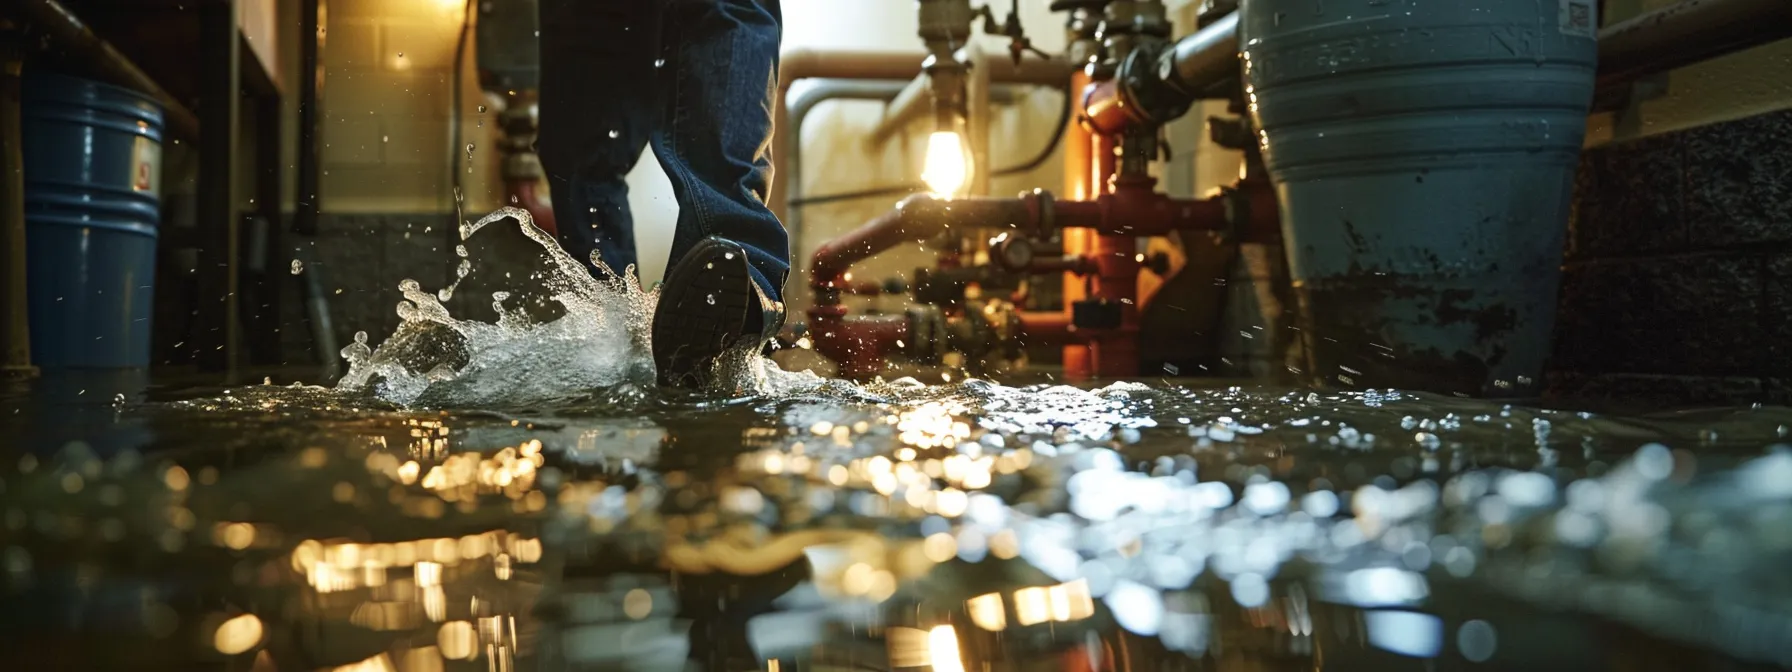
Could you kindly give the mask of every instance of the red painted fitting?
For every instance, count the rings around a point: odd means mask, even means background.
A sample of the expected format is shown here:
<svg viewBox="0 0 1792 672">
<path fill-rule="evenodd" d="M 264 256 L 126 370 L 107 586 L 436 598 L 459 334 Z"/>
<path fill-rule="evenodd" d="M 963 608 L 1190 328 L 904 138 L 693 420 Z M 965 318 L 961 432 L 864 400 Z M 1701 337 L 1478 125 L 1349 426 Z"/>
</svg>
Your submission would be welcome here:
<svg viewBox="0 0 1792 672">
<path fill-rule="evenodd" d="M 836 305 L 837 312 L 813 307 L 809 312 L 811 319 L 810 332 L 816 351 L 837 363 L 841 376 L 857 379 L 871 378 L 881 372 L 889 355 L 901 349 L 899 342 L 909 338 L 909 321 L 902 315 L 846 316 L 844 307 Z"/>
<path fill-rule="evenodd" d="M 1117 81 L 1110 79 L 1089 85 L 1083 93 L 1083 121 L 1086 128 L 1092 133 L 1112 136 L 1120 134 L 1133 124 L 1142 122 L 1135 117 L 1119 93 Z"/>
</svg>

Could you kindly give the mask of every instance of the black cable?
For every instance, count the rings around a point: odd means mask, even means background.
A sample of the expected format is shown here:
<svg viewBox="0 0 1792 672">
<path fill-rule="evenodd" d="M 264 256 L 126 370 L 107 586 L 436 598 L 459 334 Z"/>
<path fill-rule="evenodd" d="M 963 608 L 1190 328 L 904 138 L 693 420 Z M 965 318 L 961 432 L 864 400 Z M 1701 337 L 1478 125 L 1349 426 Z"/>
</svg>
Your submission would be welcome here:
<svg viewBox="0 0 1792 672">
<path fill-rule="evenodd" d="M 1030 172 L 1050 160 L 1062 142 L 1073 112 L 1073 94 L 1067 90 L 1064 94 L 1059 118 L 1052 137 L 1043 150 L 1027 162 L 994 171 L 991 177 L 1003 177 Z M 870 198 L 898 196 L 926 189 L 926 184 L 919 182 L 910 182 L 897 185 L 793 199 L 789 203 L 789 207 L 796 207 Z"/>
</svg>

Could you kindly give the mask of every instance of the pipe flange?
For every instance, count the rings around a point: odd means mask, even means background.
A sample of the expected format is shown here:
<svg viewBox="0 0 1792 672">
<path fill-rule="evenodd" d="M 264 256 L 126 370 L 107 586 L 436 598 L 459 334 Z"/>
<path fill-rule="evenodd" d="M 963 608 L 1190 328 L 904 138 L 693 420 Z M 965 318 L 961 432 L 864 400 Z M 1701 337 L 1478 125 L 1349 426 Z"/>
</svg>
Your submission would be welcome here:
<svg viewBox="0 0 1792 672">
<path fill-rule="evenodd" d="M 1036 188 L 1029 193 L 1023 195 L 1033 220 L 1034 231 L 1029 232 L 1038 235 L 1046 234 L 1056 231 L 1054 198 L 1050 191 Z"/>
</svg>

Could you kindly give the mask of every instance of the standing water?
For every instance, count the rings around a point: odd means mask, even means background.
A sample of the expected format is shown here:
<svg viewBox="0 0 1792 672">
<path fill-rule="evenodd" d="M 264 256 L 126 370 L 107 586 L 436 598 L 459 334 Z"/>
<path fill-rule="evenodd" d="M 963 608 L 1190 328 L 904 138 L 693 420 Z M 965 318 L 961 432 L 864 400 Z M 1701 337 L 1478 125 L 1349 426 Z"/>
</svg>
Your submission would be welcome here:
<svg viewBox="0 0 1792 672">
<path fill-rule="evenodd" d="M 647 325 L 656 296 L 625 275 L 595 278 L 512 208 L 464 227 L 455 282 L 433 293 L 404 280 L 398 329 L 375 348 L 363 333 L 343 353 L 351 368 L 336 388 L 265 385 L 171 394 L 143 404 L 73 393 L 58 407 L 34 398 L 6 399 L 0 418 L 26 440 L 0 462 L 1 669 L 486 670 L 1046 670 L 1769 669 L 1792 664 L 1792 449 L 1785 448 L 1792 409 L 1750 408 L 1621 417 L 1392 391 L 1355 393 L 1128 383 L 1014 387 L 978 380 L 932 387 L 909 379 L 857 385 L 786 372 L 750 354 L 722 366 L 723 394 L 697 399 L 654 391 Z M 492 320 L 450 314 L 454 296 L 491 311 Z"/>
</svg>

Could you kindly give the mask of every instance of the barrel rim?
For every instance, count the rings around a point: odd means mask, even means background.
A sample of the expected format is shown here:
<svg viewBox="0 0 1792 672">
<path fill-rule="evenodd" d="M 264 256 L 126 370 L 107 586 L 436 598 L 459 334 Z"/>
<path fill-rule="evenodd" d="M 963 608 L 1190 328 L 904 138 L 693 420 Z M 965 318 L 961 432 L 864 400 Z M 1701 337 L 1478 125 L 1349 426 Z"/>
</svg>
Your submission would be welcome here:
<svg viewBox="0 0 1792 672">
<path fill-rule="evenodd" d="M 147 104 L 149 109 L 143 111 L 153 113 L 157 127 L 163 125 L 166 115 L 166 109 L 156 98 L 144 92 L 102 81 L 51 70 L 41 70 L 33 68 L 26 71 L 22 78 L 21 97 L 23 101 L 34 101 L 38 95 L 44 96 L 43 100 L 78 103 L 87 102 L 89 97 L 73 98 L 55 95 L 66 92 L 70 89 L 50 87 L 36 82 L 42 82 L 70 87 L 78 90 L 90 89 L 128 98 L 136 102 Z"/>
<path fill-rule="evenodd" d="M 68 228 L 86 228 L 103 229 L 111 232 L 145 236 L 154 239 L 159 239 L 159 227 L 154 224 L 106 221 L 83 221 L 65 214 L 38 212 L 26 212 L 26 227 L 37 226 Z"/>
</svg>

